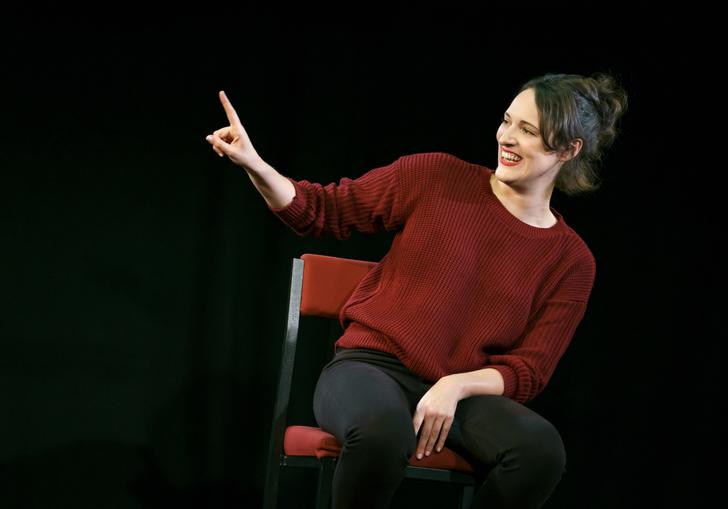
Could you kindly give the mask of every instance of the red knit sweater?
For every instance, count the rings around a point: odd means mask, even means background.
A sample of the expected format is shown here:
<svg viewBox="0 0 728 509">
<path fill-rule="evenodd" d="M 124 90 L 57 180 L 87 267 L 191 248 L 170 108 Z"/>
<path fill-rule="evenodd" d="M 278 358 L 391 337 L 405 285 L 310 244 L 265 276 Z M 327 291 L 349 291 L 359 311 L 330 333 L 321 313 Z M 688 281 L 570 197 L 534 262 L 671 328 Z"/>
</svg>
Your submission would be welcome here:
<svg viewBox="0 0 728 509">
<path fill-rule="evenodd" d="M 330 234 L 343 241 L 355 230 L 369 234 L 382 229 L 396 231 L 390 250 L 362 281 L 343 308 L 339 316 L 344 332 L 335 345 L 347 348 L 370 348 L 394 354 L 414 373 L 432 383 L 445 375 L 491 367 L 501 372 L 505 383 L 504 395 L 524 403 L 543 391 L 583 316 L 595 277 L 595 261 L 588 247 L 553 208 L 558 223 L 548 228 L 532 227 L 512 215 L 492 192 L 489 179 L 493 171 L 443 153 L 427 153 L 404 156 L 388 165 L 371 170 L 356 179 L 343 178 L 329 185 L 292 180 L 297 194 L 287 207 L 269 209 L 300 236 Z"/>
</svg>

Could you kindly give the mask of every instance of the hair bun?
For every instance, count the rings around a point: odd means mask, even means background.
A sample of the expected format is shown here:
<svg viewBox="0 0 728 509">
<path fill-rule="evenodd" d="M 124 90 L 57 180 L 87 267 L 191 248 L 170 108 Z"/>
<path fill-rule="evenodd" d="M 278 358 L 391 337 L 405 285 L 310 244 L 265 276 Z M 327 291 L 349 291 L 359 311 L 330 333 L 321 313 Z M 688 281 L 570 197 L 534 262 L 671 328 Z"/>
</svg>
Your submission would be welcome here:
<svg viewBox="0 0 728 509">
<path fill-rule="evenodd" d="M 603 73 L 595 73 L 590 77 L 593 84 L 593 101 L 599 110 L 602 126 L 602 132 L 600 135 L 600 142 L 605 147 L 609 146 L 614 140 L 617 134 L 616 124 L 626 110 L 628 101 L 626 92 L 613 76 Z"/>
</svg>

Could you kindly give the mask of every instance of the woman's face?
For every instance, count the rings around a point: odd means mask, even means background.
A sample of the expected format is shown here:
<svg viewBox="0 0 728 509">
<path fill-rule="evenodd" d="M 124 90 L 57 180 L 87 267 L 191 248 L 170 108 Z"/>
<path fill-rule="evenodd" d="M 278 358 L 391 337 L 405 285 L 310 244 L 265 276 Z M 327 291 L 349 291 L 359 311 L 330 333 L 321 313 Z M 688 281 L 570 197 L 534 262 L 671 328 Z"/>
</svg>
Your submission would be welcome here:
<svg viewBox="0 0 728 509">
<path fill-rule="evenodd" d="M 548 151 L 544 145 L 539 128 L 540 120 L 533 89 L 527 89 L 516 96 L 507 110 L 497 131 L 498 151 L 498 163 L 496 171 L 496 178 L 512 187 L 523 188 L 546 187 L 552 184 L 563 162 L 557 152 Z"/>
</svg>

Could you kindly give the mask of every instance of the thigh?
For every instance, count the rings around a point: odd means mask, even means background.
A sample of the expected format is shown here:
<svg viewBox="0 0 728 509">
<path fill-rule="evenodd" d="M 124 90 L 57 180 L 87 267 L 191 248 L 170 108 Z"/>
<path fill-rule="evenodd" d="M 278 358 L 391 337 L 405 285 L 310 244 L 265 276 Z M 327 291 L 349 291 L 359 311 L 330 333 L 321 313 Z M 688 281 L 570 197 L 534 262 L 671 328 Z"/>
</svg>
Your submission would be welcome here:
<svg viewBox="0 0 728 509">
<path fill-rule="evenodd" d="M 509 451 L 529 449 L 547 449 L 558 452 L 563 451 L 563 445 L 560 437 L 554 426 L 540 414 L 513 400 L 502 396 L 476 396 L 459 401 L 451 430 L 448 436 L 448 445 L 470 459 L 489 467 L 498 463 Z"/>
<path fill-rule="evenodd" d="M 314 414 L 320 427 L 336 436 L 343 444 L 352 429 L 370 425 L 379 425 L 389 431 L 397 431 L 403 440 L 414 439 L 414 431 L 412 423 L 413 401 L 416 396 L 411 394 L 390 374 L 380 367 L 364 362 L 343 360 L 328 365 L 323 369 L 318 381 L 314 396 Z"/>
</svg>

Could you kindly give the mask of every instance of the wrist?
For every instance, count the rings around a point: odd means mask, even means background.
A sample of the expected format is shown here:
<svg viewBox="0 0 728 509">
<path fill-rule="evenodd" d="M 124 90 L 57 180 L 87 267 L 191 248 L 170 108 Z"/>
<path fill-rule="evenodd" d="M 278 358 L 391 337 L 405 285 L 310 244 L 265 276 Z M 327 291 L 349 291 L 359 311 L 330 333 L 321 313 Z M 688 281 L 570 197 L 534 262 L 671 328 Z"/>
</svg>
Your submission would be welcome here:
<svg viewBox="0 0 728 509">
<path fill-rule="evenodd" d="M 475 371 L 447 375 L 448 381 L 453 386 L 459 400 L 478 395 L 503 395 L 504 383 L 501 373 L 493 368 L 486 368 Z"/>
<path fill-rule="evenodd" d="M 248 173 L 261 174 L 267 171 L 273 170 L 273 168 L 264 161 L 257 153 L 253 152 L 253 153 L 245 157 L 242 166 Z"/>
<path fill-rule="evenodd" d="M 467 381 L 463 373 L 457 373 L 455 374 L 447 375 L 443 377 L 449 386 L 452 387 L 454 393 L 458 401 L 459 401 L 468 397 L 467 388 Z"/>
</svg>

